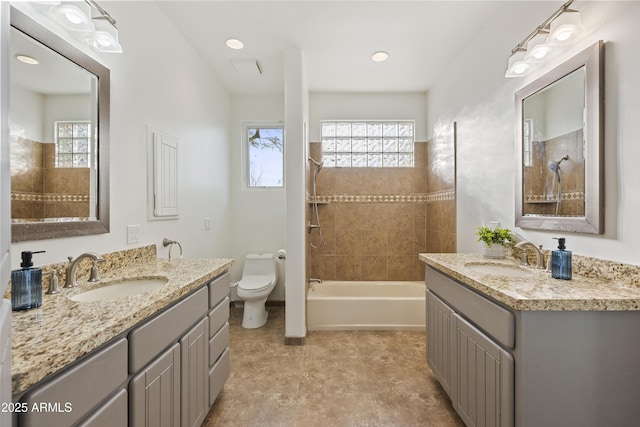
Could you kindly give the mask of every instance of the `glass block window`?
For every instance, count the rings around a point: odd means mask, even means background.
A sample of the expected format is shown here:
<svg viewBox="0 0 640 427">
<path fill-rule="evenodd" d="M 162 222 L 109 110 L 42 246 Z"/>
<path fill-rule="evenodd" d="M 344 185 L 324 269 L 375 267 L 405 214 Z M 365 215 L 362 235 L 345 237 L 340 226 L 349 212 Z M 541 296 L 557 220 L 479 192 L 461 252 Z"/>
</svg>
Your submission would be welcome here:
<svg viewBox="0 0 640 427">
<path fill-rule="evenodd" d="M 91 166 L 91 123 L 87 121 L 59 121 L 55 123 L 55 140 L 56 146 L 55 161 L 56 167 L 63 168 L 86 168 Z"/>
<path fill-rule="evenodd" d="M 284 185 L 284 128 L 281 126 L 253 126 L 249 125 L 245 127 L 245 135 L 247 147 L 247 188 L 282 188 Z"/>
<path fill-rule="evenodd" d="M 322 159 L 325 167 L 414 167 L 414 121 L 321 121 Z"/>
</svg>

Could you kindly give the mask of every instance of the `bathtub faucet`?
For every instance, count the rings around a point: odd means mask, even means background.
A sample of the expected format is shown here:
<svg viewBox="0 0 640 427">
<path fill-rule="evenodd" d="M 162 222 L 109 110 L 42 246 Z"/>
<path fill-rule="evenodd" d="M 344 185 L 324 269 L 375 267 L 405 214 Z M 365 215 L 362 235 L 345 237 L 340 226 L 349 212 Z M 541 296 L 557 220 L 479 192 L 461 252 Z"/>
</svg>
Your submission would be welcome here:
<svg viewBox="0 0 640 427">
<path fill-rule="evenodd" d="M 317 283 L 321 284 L 322 283 L 322 279 L 318 278 L 309 278 L 308 281 L 310 283 Z"/>
</svg>

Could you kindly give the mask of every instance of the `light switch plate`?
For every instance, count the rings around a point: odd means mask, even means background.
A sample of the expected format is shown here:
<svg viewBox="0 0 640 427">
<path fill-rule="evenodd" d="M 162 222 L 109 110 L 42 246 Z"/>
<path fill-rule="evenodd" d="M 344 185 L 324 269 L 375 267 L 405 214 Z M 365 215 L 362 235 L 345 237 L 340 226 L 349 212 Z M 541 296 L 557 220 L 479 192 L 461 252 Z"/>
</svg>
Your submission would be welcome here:
<svg viewBox="0 0 640 427">
<path fill-rule="evenodd" d="M 138 243 L 140 239 L 140 225 L 128 225 L 127 228 L 127 244 L 131 244 Z"/>
</svg>

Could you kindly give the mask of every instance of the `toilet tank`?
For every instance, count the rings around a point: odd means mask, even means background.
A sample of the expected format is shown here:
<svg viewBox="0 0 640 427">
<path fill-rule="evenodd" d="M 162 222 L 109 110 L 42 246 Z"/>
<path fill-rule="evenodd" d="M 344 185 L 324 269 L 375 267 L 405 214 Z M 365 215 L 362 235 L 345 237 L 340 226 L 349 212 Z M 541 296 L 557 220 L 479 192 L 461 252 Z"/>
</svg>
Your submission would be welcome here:
<svg viewBox="0 0 640 427">
<path fill-rule="evenodd" d="M 277 271 L 273 253 L 248 253 L 245 258 L 243 270 L 243 276 L 254 275 L 263 275 L 272 276 L 276 281 L 277 277 Z"/>
</svg>

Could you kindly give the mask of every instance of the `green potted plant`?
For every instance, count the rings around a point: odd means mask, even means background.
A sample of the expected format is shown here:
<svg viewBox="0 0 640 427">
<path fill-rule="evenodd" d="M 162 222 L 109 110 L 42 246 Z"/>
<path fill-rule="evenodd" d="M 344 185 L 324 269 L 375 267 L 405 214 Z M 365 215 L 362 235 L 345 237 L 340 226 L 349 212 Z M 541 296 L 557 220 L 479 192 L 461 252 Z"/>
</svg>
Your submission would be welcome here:
<svg viewBox="0 0 640 427">
<path fill-rule="evenodd" d="M 483 243 L 483 256 L 487 258 L 505 258 L 505 246 L 515 242 L 514 236 L 511 230 L 507 228 L 495 227 L 491 227 L 485 225 L 478 227 L 477 233 L 478 239 L 476 240 Z"/>
</svg>

